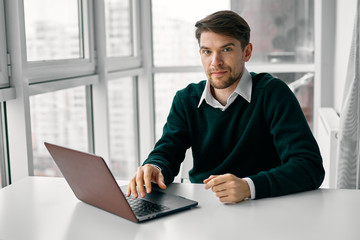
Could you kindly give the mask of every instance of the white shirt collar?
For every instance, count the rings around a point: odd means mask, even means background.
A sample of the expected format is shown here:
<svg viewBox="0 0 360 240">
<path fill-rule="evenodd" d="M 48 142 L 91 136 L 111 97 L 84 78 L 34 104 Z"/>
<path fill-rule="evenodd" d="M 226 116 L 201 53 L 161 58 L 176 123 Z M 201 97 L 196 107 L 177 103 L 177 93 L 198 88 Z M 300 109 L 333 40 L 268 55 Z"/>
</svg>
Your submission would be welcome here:
<svg viewBox="0 0 360 240">
<path fill-rule="evenodd" d="M 245 99 L 246 101 L 250 103 L 251 99 L 252 85 L 252 78 L 250 74 L 246 68 L 244 68 L 244 72 L 236 88 L 232 94 L 229 97 L 225 106 L 221 105 L 212 95 L 211 93 L 210 84 L 209 80 L 207 80 L 206 85 L 203 92 L 199 102 L 198 107 L 198 109 L 204 100 L 205 100 L 207 104 L 215 108 L 219 108 L 223 111 L 224 111 L 229 107 L 231 103 L 233 103 L 237 96 L 239 95 Z"/>
</svg>

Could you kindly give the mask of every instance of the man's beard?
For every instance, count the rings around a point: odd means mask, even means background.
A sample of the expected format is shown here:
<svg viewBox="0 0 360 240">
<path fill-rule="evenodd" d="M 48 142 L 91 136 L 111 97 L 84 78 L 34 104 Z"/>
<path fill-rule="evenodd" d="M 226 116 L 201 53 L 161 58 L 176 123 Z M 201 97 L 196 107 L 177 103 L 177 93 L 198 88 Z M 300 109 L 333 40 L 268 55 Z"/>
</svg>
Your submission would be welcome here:
<svg viewBox="0 0 360 240">
<path fill-rule="evenodd" d="M 235 76 L 231 76 L 226 79 L 222 80 L 215 80 L 211 78 L 211 73 L 209 76 L 210 83 L 212 87 L 214 87 L 216 89 L 225 89 L 229 87 L 235 83 L 241 76 L 241 73 L 239 73 L 239 74 Z"/>
</svg>

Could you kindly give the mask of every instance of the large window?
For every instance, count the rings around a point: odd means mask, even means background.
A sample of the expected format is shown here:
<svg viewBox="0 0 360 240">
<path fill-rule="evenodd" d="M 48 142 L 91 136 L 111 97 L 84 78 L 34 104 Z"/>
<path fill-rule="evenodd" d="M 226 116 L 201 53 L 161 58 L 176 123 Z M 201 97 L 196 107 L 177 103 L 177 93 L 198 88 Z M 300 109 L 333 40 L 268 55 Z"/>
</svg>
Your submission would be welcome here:
<svg viewBox="0 0 360 240">
<path fill-rule="evenodd" d="M 0 147 L 4 146 L 4 153 L 0 148 L 0 185 L 11 178 L 15 181 L 27 174 L 54 176 L 60 175 L 43 143 L 45 141 L 104 156 L 116 178 L 129 179 L 153 147 L 155 140 L 160 137 L 175 93 L 190 83 L 196 83 L 206 78 L 201 65 L 198 42 L 195 37 L 195 22 L 216 11 L 232 9 L 244 17 L 252 28 L 251 41 L 254 46 L 252 58 L 246 65 L 250 72 L 269 72 L 289 84 L 297 97 L 311 127 L 313 122 L 313 94 L 314 76 L 319 77 L 321 73 L 315 75 L 314 52 L 314 0 L 161 0 L 144 1 L 138 0 L 0 0 L 0 102 L 4 120 L 0 128 L 5 137 L 9 136 Z"/>
<path fill-rule="evenodd" d="M 139 166 L 138 157 L 138 135 L 137 112 L 136 78 L 128 77 L 109 81 L 108 87 L 109 109 L 110 133 L 110 167 L 113 173 L 117 178 L 128 179 L 135 173 L 138 166 Z"/>
<path fill-rule="evenodd" d="M 34 175 L 58 176 L 60 174 L 51 157 L 45 147 L 43 142 L 48 142 L 87 152 L 89 151 L 87 115 L 86 100 L 86 87 L 79 87 L 32 96 L 30 99 L 31 109 L 31 114 L 34 168 Z"/>
<path fill-rule="evenodd" d="M 24 5 L 24 17 L 25 41 L 20 43 L 26 48 L 26 54 L 22 53 L 26 62 L 27 71 L 22 73 L 28 82 L 29 94 L 30 102 L 31 134 L 33 153 L 33 163 L 34 175 L 58 176 L 60 174 L 51 157 L 44 146 L 44 141 L 88 152 L 92 150 L 93 145 L 91 131 L 90 102 L 88 98 L 91 94 L 89 88 L 85 86 L 96 82 L 95 69 L 93 26 L 93 2 L 88 0 L 56 0 L 52 1 L 42 0 L 25 0 Z"/>
</svg>

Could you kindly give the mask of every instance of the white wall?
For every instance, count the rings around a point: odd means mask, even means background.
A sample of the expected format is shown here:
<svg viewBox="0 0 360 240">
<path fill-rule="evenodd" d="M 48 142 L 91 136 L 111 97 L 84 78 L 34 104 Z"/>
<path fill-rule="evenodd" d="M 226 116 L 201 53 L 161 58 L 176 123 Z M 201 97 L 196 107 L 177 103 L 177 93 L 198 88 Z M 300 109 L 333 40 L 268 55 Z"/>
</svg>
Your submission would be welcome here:
<svg viewBox="0 0 360 240">
<path fill-rule="evenodd" d="M 336 27 L 335 48 L 334 71 L 334 106 L 337 112 L 340 112 L 342 104 L 343 92 L 345 81 L 350 49 L 352 38 L 354 20 L 356 12 L 357 4 L 357 0 L 336 0 Z"/>
</svg>

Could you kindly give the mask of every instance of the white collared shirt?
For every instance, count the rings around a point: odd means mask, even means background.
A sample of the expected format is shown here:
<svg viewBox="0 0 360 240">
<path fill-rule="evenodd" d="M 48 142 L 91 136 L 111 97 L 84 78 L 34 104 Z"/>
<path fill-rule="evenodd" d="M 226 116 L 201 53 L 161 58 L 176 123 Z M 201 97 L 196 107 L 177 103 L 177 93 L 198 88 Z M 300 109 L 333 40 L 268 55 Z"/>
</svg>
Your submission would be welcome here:
<svg viewBox="0 0 360 240">
<path fill-rule="evenodd" d="M 252 87 L 252 78 L 250 74 L 246 68 L 244 68 L 244 72 L 236 88 L 232 94 L 229 97 L 225 106 L 224 106 L 217 100 L 213 97 L 211 93 L 210 82 L 211 81 L 207 80 L 206 85 L 199 102 L 198 107 L 199 108 L 203 102 L 204 101 L 208 104 L 214 108 L 218 108 L 223 111 L 225 111 L 235 100 L 238 96 L 239 96 L 243 97 L 246 101 L 250 103 L 251 99 Z M 255 186 L 252 180 L 251 179 L 246 177 L 242 179 L 246 180 L 249 186 L 251 194 L 251 199 L 255 199 Z"/>
<path fill-rule="evenodd" d="M 252 85 L 252 78 L 250 74 L 246 68 L 244 68 L 244 72 L 235 90 L 234 91 L 229 97 L 227 101 L 227 104 L 224 106 L 217 100 L 211 94 L 210 82 L 208 79 L 206 85 L 199 102 L 198 107 L 200 107 L 200 106 L 204 100 L 205 100 L 207 104 L 208 104 L 214 108 L 218 108 L 224 111 L 232 104 L 239 95 L 244 98 L 244 99 L 250 103 L 251 99 Z"/>
</svg>

